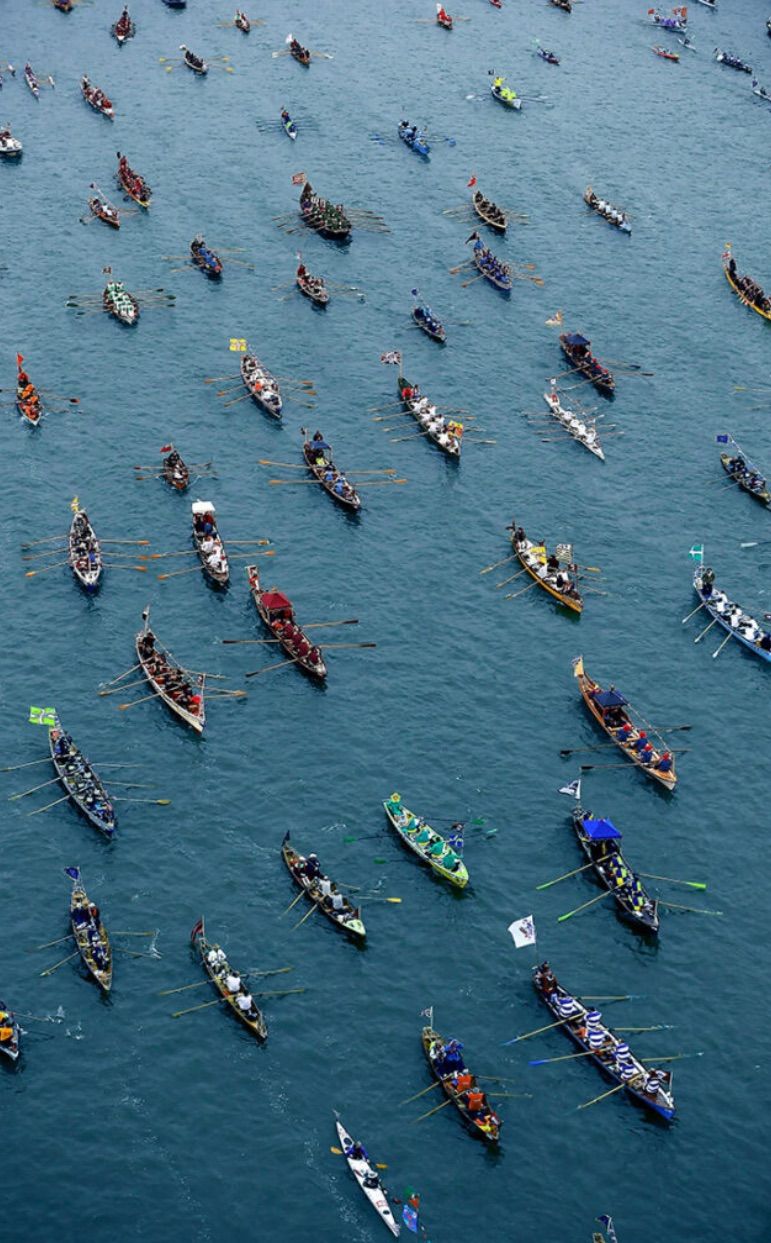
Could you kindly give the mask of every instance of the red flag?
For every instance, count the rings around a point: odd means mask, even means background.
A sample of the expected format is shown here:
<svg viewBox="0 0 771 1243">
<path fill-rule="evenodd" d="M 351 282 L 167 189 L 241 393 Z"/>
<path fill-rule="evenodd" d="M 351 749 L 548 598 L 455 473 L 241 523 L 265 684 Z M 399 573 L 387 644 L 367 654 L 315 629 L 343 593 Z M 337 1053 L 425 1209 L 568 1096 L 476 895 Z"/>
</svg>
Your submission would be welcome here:
<svg viewBox="0 0 771 1243">
<path fill-rule="evenodd" d="M 202 916 L 191 931 L 191 941 L 195 941 L 198 935 L 203 933 L 204 929 L 204 922 Z"/>
<path fill-rule="evenodd" d="M 18 352 L 16 356 L 17 364 L 19 367 L 23 364 L 24 360 L 23 356 L 20 354 Z"/>
<path fill-rule="evenodd" d="M 475 175 L 473 175 L 467 183 L 468 188 L 475 186 L 477 184 L 477 180 Z"/>
<path fill-rule="evenodd" d="M 160 451 L 162 453 L 166 453 L 171 452 L 173 446 L 170 444 L 161 446 Z"/>
</svg>

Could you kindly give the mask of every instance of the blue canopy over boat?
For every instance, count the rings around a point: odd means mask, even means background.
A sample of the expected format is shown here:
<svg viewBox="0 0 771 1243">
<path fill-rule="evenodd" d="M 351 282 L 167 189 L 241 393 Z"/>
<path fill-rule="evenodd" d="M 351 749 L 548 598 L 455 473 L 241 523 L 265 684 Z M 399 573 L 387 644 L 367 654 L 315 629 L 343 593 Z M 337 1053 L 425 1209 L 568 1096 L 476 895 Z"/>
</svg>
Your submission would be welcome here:
<svg viewBox="0 0 771 1243">
<path fill-rule="evenodd" d="M 590 342 L 585 337 L 580 334 L 574 333 L 569 334 L 565 334 L 564 340 L 568 345 L 585 346 L 589 346 Z"/>
<path fill-rule="evenodd" d="M 597 692 L 593 697 L 595 703 L 602 708 L 620 707 L 628 704 L 628 702 L 622 694 L 614 689 Z"/>
<path fill-rule="evenodd" d="M 582 829 L 591 840 L 596 841 L 604 841 L 616 839 L 620 839 L 622 835 L 610 821 L 606 819 L 586 819 L 581 822 Z"/>
</svg>

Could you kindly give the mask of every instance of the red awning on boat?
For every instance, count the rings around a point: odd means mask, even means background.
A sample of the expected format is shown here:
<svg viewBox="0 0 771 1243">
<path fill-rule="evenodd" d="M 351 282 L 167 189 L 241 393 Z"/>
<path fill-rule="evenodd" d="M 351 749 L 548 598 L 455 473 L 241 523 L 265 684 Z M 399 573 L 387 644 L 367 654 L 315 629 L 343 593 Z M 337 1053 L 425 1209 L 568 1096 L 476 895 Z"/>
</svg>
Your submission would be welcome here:
<svg viewBox="0 0 771 1243">
<path fill-rule="evenodd" d="M 292 608 L 291 602 L 286 596 L 279 592 L 275 591 L 265 593 L 262 597 L 262 604 L 270 611 L 288 608 Z"/>
</svg>

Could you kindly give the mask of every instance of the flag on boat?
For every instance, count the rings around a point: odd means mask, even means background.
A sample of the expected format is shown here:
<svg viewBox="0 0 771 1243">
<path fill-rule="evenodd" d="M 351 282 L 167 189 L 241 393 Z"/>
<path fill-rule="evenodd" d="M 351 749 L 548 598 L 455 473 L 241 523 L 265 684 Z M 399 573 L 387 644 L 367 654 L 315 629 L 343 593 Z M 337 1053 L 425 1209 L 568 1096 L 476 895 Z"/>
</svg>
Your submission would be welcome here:
<svg viewBox="0 0 771 1243">
<path fill-rule="evenodd" d="M 572 664 L 573 670 L 575 678 L 582 677 L 584 674 L 583 660 L 582 656 L 574 658 Z"/>
<path fill-rule="evenodd" d="M 433 1027 L 433 1005 L 420 1012 L 420 1017 L 424 1017 L 428 1019 L 429 1026 Z"/>
<path fill-rule="evenodd" d="M 415 1209 L 408 1204 L 404 1204 L 402 1212 L 403 1222 L 410 1231 L 417 1234 L 419 1232 L 418 1219 L 418 1214 Z"/>
<path fill-rule="evenodd" d="M 23 355 L 22 355 L 18 352 L 16 356 L 17 364 L 20 367 L 24 361 Z"/>
<path fill-rule="evenodd" d="M 558 793 L 574 797 L 576 800 L 580 800 L 581 794 L 581 778 L 572 781 L 565 786 L 559 788 Z"/>
<path fill-rule="evenodd" d="M 70 506 L 72 513 L 77 513 L 80 509 L 79 498 L 76 496 L 71 499 Z"/>
<path fill-rule="evenodd" d="M 411 295 L 414 297 L 418 297 L 419 293 L 419 291 L 416 287 L 411 290 Z"/>
<path fill-rule="evenodd" d="M 473 174 L 467 183 L 467 188 L 473 188 L 477 183 L 477 178 Z"/>
<path fill-rule="evenodd" d="M 573 548 L 572 544 L 566 543 L 558 543 L 555 548 L 555 555 L 559 560 L 572 563 L 573 559 Z"/>
<path fill-rule="evenodd" d="M 78 867 L 68 867 L 64 869 L 65 873 L 75 881 L 78 881 L 80 878 L 80 871 Z"/>
<path fill-rule="evenodd" d="M 203 917 L 201 917 L 193 928 L 190 935 L 190 939 L 194 941 L 198 935 L 203 933 L 204 926 Z"/>
<path fill-rule="evenodd" d="M 617 1238 L 612 1219 L 609 1215 L 601 1215 L 596 1218 L 603 1226 L 607 1233 L 608 1240 L 612 1243 L 618 1243 Z"/>
<path fill-rule="evenodd" d="M 702 543 L 701 545 L 692 545 L 689 551 L 689 556 L 693 559 L 703 565 L 704 553 L 704 547 Z"/>
<path fill-rule="evenodd" d="M 718 434 L 716 437 L 716 442 L 722 444 L 728 444 L 730 440 L 730 436 L 727 434 Z"/>
<path fill-rule="evenodd" d="M 171 452 L 172 448 L 173 448 L 172 444 L 168 444 L 161 447 L 159 451 L 162 453 L 166 453 Z"/>
<path fill-rule="evenodd" d="M 306 181 L 307 177 L 305 172 L 299 172 L 292 175 L 291 181 L 293 185 L 299 185 Z"/>
<path fill-rule="evenodd" d="M 401 365 L 401 355 L 399 351 L 392 350 L 380 355 L 380 360 L 382 364 L 392 364 Z"/>
<path fill-rule="evenodd" d="M 508 930 L 512 936 L 516 948 L 522 948 L 536 943 L 536 934 L 533 916 L 529 916 L 516 920 L 509 926 Z"/>
<path fill-rule="evenodd" d="M 34 706 L 30 706 L 29 713 L 29 722 L 31 723 L 53 727 L 56 723 L 56 713 L 54 707 L 50 707 L 42 708 Z"/>
<path fill-rule="evenodd" d="M 563 313 L 561 310 L 557 310 L 554 315 L 545 321 L 545 326 L 563 326 Z"/>
</svg>

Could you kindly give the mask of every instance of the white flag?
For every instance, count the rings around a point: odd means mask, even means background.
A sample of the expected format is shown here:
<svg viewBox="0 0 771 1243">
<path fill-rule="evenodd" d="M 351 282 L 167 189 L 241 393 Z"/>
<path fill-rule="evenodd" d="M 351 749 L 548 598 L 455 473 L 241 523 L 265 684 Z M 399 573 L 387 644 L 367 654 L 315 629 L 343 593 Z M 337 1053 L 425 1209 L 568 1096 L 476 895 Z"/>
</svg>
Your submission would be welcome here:
<svg viewBox="0 0 771 1243">
<path fill-rule="evenodd" d="M 581 794 L 581 779 L 577 779 L 560 788 L 558 793 L 568 795 L 573 797 L 577 800 L 580 800 Z"/>
<path fill-rule="evenodd" d="M 536 943 L 536 934 L 533 916 L 530 915 L 513 922 L 508 929 L 514 941 L 516 948 L 521 948 Z"/>
<path fill-rule="evenodd" d="M 433 1006 L 425 1009 L 420 1012 L 420 1017 L 426 1017 L 428 1020 L 428 1025 L 433 1028 Z"/>
</svg>

